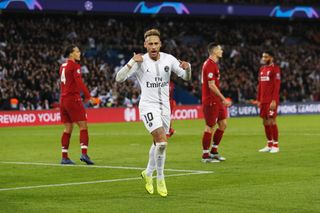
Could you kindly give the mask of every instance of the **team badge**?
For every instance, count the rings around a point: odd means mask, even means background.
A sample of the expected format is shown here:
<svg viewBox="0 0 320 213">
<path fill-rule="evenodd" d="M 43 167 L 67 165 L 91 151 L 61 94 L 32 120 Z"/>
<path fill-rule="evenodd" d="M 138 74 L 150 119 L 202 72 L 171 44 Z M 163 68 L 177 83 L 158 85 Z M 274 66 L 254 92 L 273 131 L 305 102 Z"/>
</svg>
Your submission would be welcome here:
<svg viewBox="0 0 320 213">
<path fill-rule="evenodd" d="M 148 125 L 150 126 L 148 127 L 153 127 L 151 126 L 153 125 L 151 121 Z"/>
<path fill-rule="evenodd" d="M 170 66 L 165 66 L 164 69 L 165 72 L 168 72 L 170 68 L 168 67 Z"/>
<path fill-rule="evenodd" d="M 213 73 L 209 73 L 208 76 L 208 78 L 212 78 L 213 77 Z"/>
<path fill-rule="evenodd" d="M 77 73 L 80 74 L 80 69 L 77 69 Z"/>
</svg>

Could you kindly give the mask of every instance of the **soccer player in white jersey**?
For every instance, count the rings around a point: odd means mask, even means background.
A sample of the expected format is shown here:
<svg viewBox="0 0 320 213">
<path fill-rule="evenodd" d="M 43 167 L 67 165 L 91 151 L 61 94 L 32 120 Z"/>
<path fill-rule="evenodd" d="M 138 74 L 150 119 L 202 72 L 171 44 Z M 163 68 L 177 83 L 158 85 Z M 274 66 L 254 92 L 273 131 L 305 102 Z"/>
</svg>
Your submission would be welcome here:
<svg viewBox="0 0 320 213">
<path fill-rule="evenodd" d="M 164 167 L 166 155 L 167 139 L 166 134 L 169 134 L 170 122 L 169 84 L 172 71 L 185 80 L 191 80 L 191 65 L 187 62 L 178 60 L 172 55 L 160 52 L 161 45 L 160 32 L 156 29 L 152 29 L 145 32 L 144 37 L 144 46 L 148 52 L 143 55 L 134 53 L 133 58 L 123 67 L 119 71 L 116 76 L 116 82 L 122 82 L 131 76 L 135 76 L 140 84 L 141 90 L 141 97 L 139 107 L 140 116 L 142 119 L 146 128 L 153 137 L 153 141 L 149 153 L 149 159 L 147 167 L 141 174 L 142 178 L 146 181 L 145 188 L 149 194 L 154 194 L 152 174 L 156 169 L 157 175 L 157 191 L 162 197 L 166 197 L 168 193 L 167 190 L 164 177 Z"/>
</svg>

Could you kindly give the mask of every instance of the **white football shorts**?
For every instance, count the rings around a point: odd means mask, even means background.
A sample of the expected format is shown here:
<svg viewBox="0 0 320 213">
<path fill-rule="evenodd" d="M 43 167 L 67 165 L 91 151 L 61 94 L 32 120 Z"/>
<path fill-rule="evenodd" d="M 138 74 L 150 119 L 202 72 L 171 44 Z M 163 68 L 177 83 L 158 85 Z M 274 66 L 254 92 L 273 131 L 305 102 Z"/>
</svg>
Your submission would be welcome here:
<svg viewBox="0 0 320 213">
<path fill-rule="evenodd" d="M 151 133 L 156 129 L 162 127 L 163 127 L 167 135 L 168 133 L 169 135 L 170 123 L 170 114 L 162 115 L 161 115 L 160 111 L 151 111 L 147 113 L 141 113 L 140 116 L 147 130 Z"/>
</svg>

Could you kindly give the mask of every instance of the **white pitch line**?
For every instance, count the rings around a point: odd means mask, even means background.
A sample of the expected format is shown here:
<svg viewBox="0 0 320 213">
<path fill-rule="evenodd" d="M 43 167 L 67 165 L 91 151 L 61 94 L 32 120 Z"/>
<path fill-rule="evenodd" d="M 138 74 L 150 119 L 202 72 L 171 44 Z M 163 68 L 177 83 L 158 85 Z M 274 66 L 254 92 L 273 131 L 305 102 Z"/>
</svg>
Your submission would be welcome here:
<svg viewBox="0 0 320 213">
<path fill-rule="evenodd" d="M 125 181 L 138 180 L 142 178 L 140 177 L 133 177 L 131 178 L 123 178 L 119 179 L 103 180 L 94 181 L 80 182 L 71 183 L 57 184 L 50 184 L 46 185 L 30 186 L 21 187 L 7 188 L 0 188 L 0 191 L 8 191 L 19 190 L 32 189 L 41 188 L 58 187 L 69 186 L 80 185 L 84 185 L 100 183 L 118 182 Z M 186 176 L 203 174 L 214 173 L 212 172 L 200 172 L 196 173 L 192 173 L 176 174 L 166 175 L 166 177 L 171 177 Z"/>
<path fill-rule="evenodd" d="M 2 161 L 4 162 L 0 162 L 2 164 L 7 164 L 24 165 L 28 165 L 47 166 L 68 167 L 76 167 L 95 168 L 101 168 L 116 169 L 135 170 L 143 170 L 146 168 L 136 167 L 130 167 L 118 166 L 114 166 L 100 165 L 102 166 L 96 165 L 66 165 L 50 163 L 32 162 L 6 162 Z M 186 170 L 172 169 L 165 169 L 165 171 L 180 172 L 181 172 L 202 173 L 212 173 L 212 171 L 191 170 Z"/>
</svg>

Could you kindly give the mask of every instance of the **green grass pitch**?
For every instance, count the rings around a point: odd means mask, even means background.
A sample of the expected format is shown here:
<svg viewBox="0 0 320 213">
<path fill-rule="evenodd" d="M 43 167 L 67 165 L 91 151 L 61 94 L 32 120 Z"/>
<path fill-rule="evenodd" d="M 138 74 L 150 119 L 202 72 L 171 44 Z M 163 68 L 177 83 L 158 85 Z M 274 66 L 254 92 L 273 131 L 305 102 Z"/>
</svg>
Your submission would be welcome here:
<svg viewBox="0 0 320 213">
<path fill-rule="evenodd" d="M 177 132 L 169 141 L 166 163 L 167 175 L 166 181 L 169 194 L 167 198 L 161 198 L 158 194 L 150 195 L 146 193 L 140 176 L 141 168 L 146 167 L 151 138 L 141 123 L 89 124 L 90 143 L 89 154 L 98 167 L 76 166 L 59 166 L 60 158 L 60 137 L 63 127 L 59 126 L 0 128 L 0 212 L 112 212 L 219 212 L 223 213 L 260 212 L 316 213 L 320 211 L 320 115 L 310 115 L 306 116 L 282 116 L 277 118 L 280 134 L 280 154 L 257 153 L 265 144 L 264 130 L 259 117 L 229 118 L 228 127 L 220 146 L 220 153 L 227 158 L 226 162 L 206 164 L 200 162 L 202 150 L 201 141 L 204 124 L 203 120 L 174 121 L 173 125 Z M 79 161 L 80 151 L 78 139 L 79 135 L 76 127 L 71 140 L 69 155 L 78 165 L 84 165 Z M 183 171 L 179 170 L 209 171 L 210 173 Z"/>
</svg>

